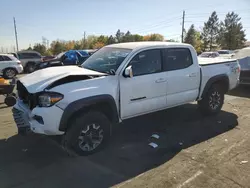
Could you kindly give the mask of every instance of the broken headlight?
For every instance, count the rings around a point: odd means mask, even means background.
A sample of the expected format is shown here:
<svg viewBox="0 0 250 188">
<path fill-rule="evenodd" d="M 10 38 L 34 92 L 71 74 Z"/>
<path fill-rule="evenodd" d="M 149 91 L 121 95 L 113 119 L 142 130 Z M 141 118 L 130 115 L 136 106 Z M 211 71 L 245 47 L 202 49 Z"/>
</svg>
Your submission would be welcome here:
<svg viewBox="0 0 250 188">
<path fill-rule="evenodd" d="M 49 92 L 47 93 L 43 93 L 38 96 L 38 106 L 41 107 L 48 107 L 52 106 L 56 103 L 63 99 L 63 95 L 59 93 L 53 93 Z"/>
</svg>

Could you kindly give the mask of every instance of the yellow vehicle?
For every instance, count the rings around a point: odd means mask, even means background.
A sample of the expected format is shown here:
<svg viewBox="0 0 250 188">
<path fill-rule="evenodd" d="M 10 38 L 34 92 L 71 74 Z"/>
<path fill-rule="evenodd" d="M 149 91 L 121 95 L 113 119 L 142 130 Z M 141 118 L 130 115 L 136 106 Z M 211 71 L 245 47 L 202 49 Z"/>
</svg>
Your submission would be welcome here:
<svg viewBox="0 0 250 188">
<path fill-rule="evenodd" d="M 4 101 L 7 106 L 14 106 L 16 102 L 16 96 L 14 92 L 13 92 L 15 85 L 15 81 L 17 80 L 13 79 L 11 82 L 8 80 L 3 79 L 5 78 L 0 78 L 0 95 L 4 95 L 5 96 L 5 100 Z"/>
</svg>

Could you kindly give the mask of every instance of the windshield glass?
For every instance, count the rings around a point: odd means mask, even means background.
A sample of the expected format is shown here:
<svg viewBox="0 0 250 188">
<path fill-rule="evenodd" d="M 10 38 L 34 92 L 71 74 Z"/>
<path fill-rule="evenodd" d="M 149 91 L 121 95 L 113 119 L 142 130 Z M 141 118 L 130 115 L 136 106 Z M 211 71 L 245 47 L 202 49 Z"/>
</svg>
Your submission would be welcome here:
<svg viewBox="0 0 250 188">
<path fill-rule="evenodd" d="M 115 74 L 120 65 L 123 61 L 128 55 L 132 50 L 131 49 L 115 48 L 109 47 L 106 47 L 102 48 L 96 52 L 85 61 L 82 65 L 82 67 L 88 69 L 93 70 L 99 72 L 111 74 Z"/>
<path fill-rule="evenodd" d="M 230 54 L 230 51 L 218 51 L 219 54 Z"/>
</svg>

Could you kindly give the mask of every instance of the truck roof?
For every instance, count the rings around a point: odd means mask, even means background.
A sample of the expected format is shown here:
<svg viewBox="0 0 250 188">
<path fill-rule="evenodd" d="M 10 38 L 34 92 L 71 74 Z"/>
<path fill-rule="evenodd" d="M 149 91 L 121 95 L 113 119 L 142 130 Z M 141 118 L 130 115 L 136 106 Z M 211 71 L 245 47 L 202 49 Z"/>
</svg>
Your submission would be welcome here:
<svg viewBox="0 0 250 188">
<path fill-rule="evenodd" d="M 185 47 L 190 46 L 192 45 L 182 43 L 168 42 L 164 42 L 158 41 L 160 42 L 152 41 L 148 41 L 146 42 L 135 42 L 121 43 L 108 45 L 108 47 L 124 48 L 128 49 L 132 49 L 132 50 L 136 48 L 155 47 L 153 46 L 157 47 L 158 46 L 160 47 L 162 46 L 166 46 L 170 47 L 168 46 L 179 47 Z"/>
</svg>

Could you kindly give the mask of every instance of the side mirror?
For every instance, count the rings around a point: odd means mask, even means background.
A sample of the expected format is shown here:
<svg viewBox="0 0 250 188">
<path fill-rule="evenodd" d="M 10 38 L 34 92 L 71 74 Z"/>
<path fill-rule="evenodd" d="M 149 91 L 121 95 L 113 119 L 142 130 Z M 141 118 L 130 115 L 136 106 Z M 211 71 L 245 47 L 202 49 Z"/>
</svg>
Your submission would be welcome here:
<svg viewBox="0 0 250 188">
<path fill-rule="evenodd" d="M 131 65 L 129 66 L 125 69 L 124 75 L 125 77 L 129 77 L 132 78 L 133 77 L 132 66 Z"/>
</svg>

